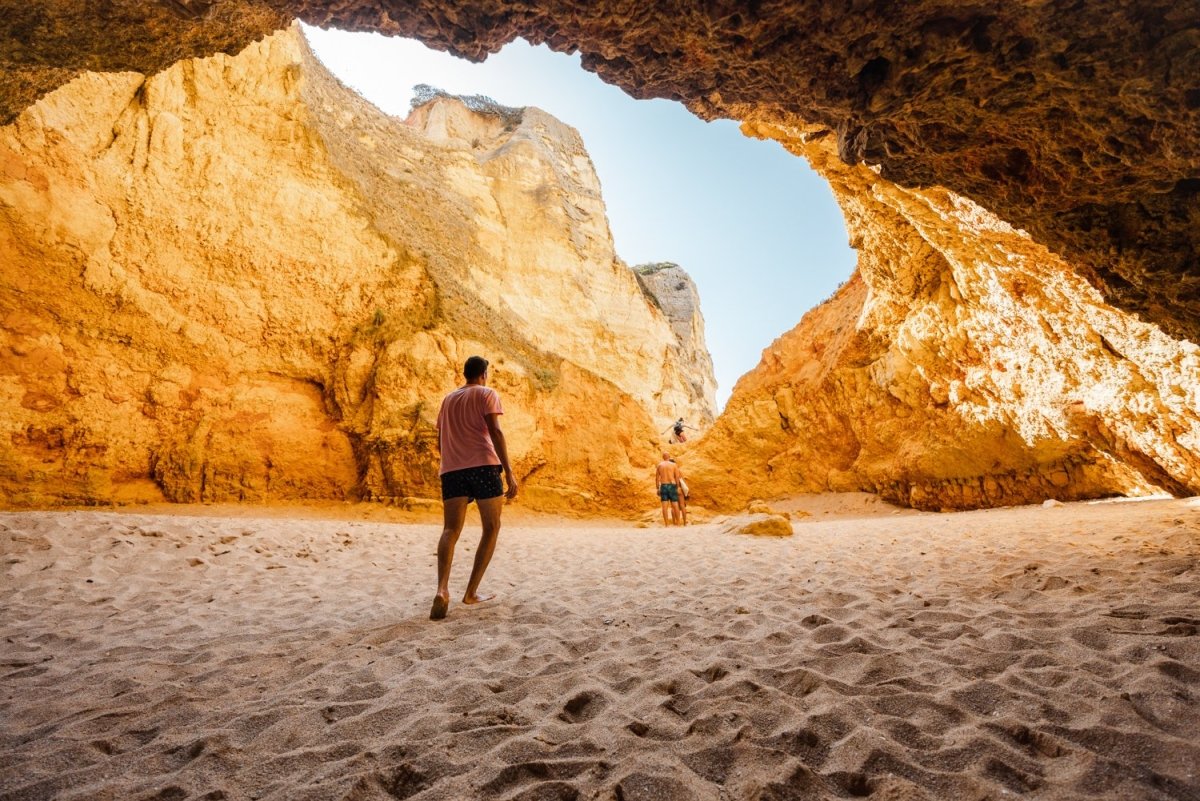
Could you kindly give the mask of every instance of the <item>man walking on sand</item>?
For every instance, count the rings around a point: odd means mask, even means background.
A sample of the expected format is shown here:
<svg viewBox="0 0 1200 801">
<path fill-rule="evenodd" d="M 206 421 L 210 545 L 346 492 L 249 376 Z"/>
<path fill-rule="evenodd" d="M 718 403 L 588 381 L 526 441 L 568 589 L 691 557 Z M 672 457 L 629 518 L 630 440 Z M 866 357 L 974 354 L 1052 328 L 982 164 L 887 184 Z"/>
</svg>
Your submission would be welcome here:
<svg viewBox="0 0 1200 801">
<path fill-rule="evenodd" d="M 496 545 L 505 498 L 514 499 L 519 489 L 511 469 L 504 436 L 499 426 L 499 417 L 503 412 L 498 394 L 488 386 L 488 361 L 479 356 L 470 356 L 463 367 L 465 385 L 444 397 L 437 420 L 437 441 L 441 459 L 440 474 L 444 507 L 444 525 L 437 552 L 438 585 L 430 615 L 432 621 L 446 617 L 449 605 L 449 581 L 455 546 L 464 525 L 468 506 L 474 500 L 480 512 L 482 532 L 463 600 L 468 605 L 490 600 L 492 595 L 480 596 L 478 589 Z M 501 481 L 502 470 L 507 491 Z"/>
<path fill-rule="evenodd" d="M 662 452 L 662 460 L 656 467 L 655 480 L 659 498 L 661 502 L 664 525 L 682 525 L 682 520 L 679 499 L 679 485 L 681 478 L 678 467 L 672 462 L 668 453 Z"/>
</svg>

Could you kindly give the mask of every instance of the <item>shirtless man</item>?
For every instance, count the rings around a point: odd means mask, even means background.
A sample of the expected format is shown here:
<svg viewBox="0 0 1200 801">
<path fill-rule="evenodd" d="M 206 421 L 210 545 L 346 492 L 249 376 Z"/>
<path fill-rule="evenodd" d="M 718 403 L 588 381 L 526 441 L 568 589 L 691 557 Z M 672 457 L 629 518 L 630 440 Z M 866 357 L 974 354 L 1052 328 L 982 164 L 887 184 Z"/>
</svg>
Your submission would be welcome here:
<svg viewBox="0 0 1200 801">
<path fill-rule="evenodd" d="M 655 481 L 659 498 L 661 502 L 664 525 L 682 525 L 682 520 L 679 502 L 679 485 L 681 478 L 678 467 L 670 459 L 669 454 L 664 452 L 662 456 L 662 461 L 656 466 Z"/>
<path fill-rule="evenodd" d="M 470 605 L 489 600 L 494 596 L 478 594 L 478 588 L 494 551 L 500 527 L 501 513 L 505 500 L 515 498 L 518 490 L 510 465 L 504 436 L 500 428 L 499 417 L 503 412 L 498 394 L 488 386 L 488 361 L 473 355 L 465 363 L 463 373 L 465 384 L 444 398 L 437 420 L 438 446 L 441 458 L 440 474 L 444 508 L 444 525 L 437 552 L 438 584 L 430 615 L 433 620 L 445 618 L 449 604 L 449 581 L 455 546 L 464 525 L 468 505 L 474 500 L 480 513 L 482 532 L 462 603 Z M 502 472 L 507 491 L 501 481 Z"/>
</svg>

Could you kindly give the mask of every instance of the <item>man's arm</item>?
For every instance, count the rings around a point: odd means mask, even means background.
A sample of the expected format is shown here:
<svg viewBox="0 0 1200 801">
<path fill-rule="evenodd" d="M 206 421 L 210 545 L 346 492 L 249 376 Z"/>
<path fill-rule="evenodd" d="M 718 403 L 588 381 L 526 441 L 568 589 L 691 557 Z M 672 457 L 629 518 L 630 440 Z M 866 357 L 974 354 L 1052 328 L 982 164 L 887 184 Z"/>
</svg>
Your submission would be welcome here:
<svg viewBox="0 0 1200 801">
<path fill-rule="evenodd" d="M 435 433 L 436 431 L 435 442 L 439 457 L 442 452 L 441 440 L 442 438 L 443 414 L 445 407 L 445 399 L 443 399 L 438 415 L 435 421 Z"/>
<path fill-rule="evenodd" d="M 518 486 L 510 465 L 505 439 L 499 423 L 499 414 L 485 414 L 485 419 L 488 430 L 505 475 L 505 479 L 507 487 L 506 498 L 511 499 L 517 497 Z"/>
</svg>

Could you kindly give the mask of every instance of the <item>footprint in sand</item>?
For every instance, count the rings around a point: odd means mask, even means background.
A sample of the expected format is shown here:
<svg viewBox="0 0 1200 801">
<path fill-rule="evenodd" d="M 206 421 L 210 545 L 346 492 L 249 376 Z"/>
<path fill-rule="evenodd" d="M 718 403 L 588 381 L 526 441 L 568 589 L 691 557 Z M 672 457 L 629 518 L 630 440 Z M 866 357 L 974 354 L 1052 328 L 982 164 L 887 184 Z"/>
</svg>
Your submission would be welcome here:
<svg viewBox="0 0 1200 801">
<path fill-rule="evenodd" d="M 607 706 L 608 702 L 606 698 L 599 693 L 591 691 L 584 691 L 577 694 L 565 703 L 558 719 L 571 723 L 581 723 L 595 717 Z"/>
</svg>

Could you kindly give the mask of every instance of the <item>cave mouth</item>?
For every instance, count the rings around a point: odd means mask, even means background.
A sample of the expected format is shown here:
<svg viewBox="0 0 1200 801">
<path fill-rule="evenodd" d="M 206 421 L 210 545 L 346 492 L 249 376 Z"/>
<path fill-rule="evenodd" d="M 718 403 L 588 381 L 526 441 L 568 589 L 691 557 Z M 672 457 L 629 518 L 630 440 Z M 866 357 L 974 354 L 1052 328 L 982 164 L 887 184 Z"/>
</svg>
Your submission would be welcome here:
<svg viewBox="0 0 1200 801">
<path fill-rule="evenodd" d="M 756 366 L 764 349 L 799 322 L 804 313 L 829 297 L 854 269 L 856 253 L 848 246 L 844 218 L 825 179 L 777 143 L 747 138 L 734 120 L 702 121 L 677 101 L 636 99 L 582 68 L 580 59 L 517 39 L 479 64 L 428 48 L 418 40 L 302 26 L 316 57 L 341 81 L 389 115 L 406 117 L 417 84 L 427 84 L 453 95 L 484 95 L 505 106 L 536 106 L 578 130 L 599 177 L 617 255 L 629 265 L 668 262 L 680 265 L 697 284 L 718 386 L 718 409 L 723 408 L 737 379 Z"/>
<path fill-rule="evenodd" d="M 173 499 L 227 494 L 240 499 L 280 492 L 282 447 L 300 442 L 291 492 L 342 497 L 366 488 L 375 497 L 424 499 L 427 493 L 425 467 L 394 456 L 428 444 L 432 423 L 420 414 L 429 397 L 376 393 L 378 370 L 366 369 L 387 358 L 401 320 L 405 337 L 460 342 L 454 335 L 465 331 L 487 347 L 518 342 L 529 400 L 565 403 L 560 373 L 550 369 L 539 343 L 521 333 L 552 328 L 565 318 L 556 303 L 581 297 L 561 276 L 571 248 L 579 252 L 572 223 L 562 225 L 563 257 L 540 245 L 540 237 L 497 234 L 482 243 L 484 228 L 455 207 L 422 229 L 424 208 L 406 214 L 402 203 L 377 201 L 390 195 L 407 200 L 406 180 L 390 181 L 392 164 L 401 164 L 409 175 L 429 177 L 431 193 L 443 193 L 455 206 L 453 174 L 426 169 L 440 159 L 429 149 L 381 152 L 389 161 L 350 158 L 377 145 L 366 125 L 387 129 L 404 127 L 317 69 L 311 81 L 294 80 L 312 61 L 293 35 L 265 63 L 283 68 L 272 81 L 242 81 L 226 60 L 206 61 L 214 53 L 234 57 L 257 41 L 252 57 L 276 46 L 270 34 L 301 18 L 315 24 L 412 36 L 470 58 L 482 58 L 522 35 L 562 52 L 580 52 L 588 69 L 633 96 L 676 99 L 645 104 L 707 119 L 743 120 L 746 134 L 778 140 L 827 176 L 847 215 L 824 228 L 840 232 L 848 225 L 863 249 L 855 278 L 786 339 L 768 352 L 772 358 L 745 380 L 737 402 L 703 440 L 703 447 L 718 455 L 721 432 L 728 432 L 729 452 L 755 439 L 761 446 L 757 454 L 738 449 L 744 464 L 759 471 L 751 482 L 745 472 L 725 470 L 724 475 L 765 493 L 764 476 L 791 493 L 814 474 L 813 487 L 835 489 L 882 488 L 921 508 L 964 508 L 979 504 L 1007 504 L 1044 493 L 1057 498 L 1067 486 L 1073 497 L 1097 496 L 1135 484 L 1155 484 L 1162 473 L 1181 484 L 1195 487 L 1194 411 L 1197 407 L 1194 350 L 1162 359 L 1161 354 L 1178 342 L 1138 349 L 1154 335 L 1101 308 L 1100 299 L 1127 313 L 1146 311 L 1145 321 L 1163 325 L 1167 334 L 1194 332 L 1199 315 L 1192 313 L 1196 226 L 1187 224 L 1194 217 L 1195 108 L 1185 60 L 1164 73 L 1162 59 L 1187 50 L 1188 36 L 1177 33 L 1169 4 L 1125 8 L 1113 2 L 1088 6 L 1087 15 L 1067 14 L 1052 5 L 963 9 L 951 17 L 935 6 L 839 10 L 814 17 L 801 3 L 747 12 L 736 4 L 674 4 L 632 14 L 618 3 L 542 8 L 534 4 L 493 14 L 486 5 L 460 9 L 446 3 L 387 8 L 374 4 L 214 4 L 198 3 L 127 4 L 134 14 L 97 14 L 85 3 L 49 15 L 35 5 L 4 17 L 19 60 L 0 82 L 8 121 L 43 92 L 76 80 L 68 112 L 50 120 L 62 135 L 44 136 L 37 125 L 15 126 L 20 152 L 44 153 L 47 164 L 71 173 L 57 184 L 22 166 L 10 171 L 31 201 L 18 223 L 35 235 L 0 237 L 14 244 L 11 277 L 45 279 L 47 311 L 35 324 L 22 320 L 15 353 L 22 353 L 20 430 L 10 438 L 26 472 L 0 471 L 24 497 L 36 497 L 27 487 L 42 482 L 57 499 L 104 500 L 124 491 L 128 475 L 154 492 Z M 742 198 L 715 191 L 710 180 L 701 191 L 643 168 L 634 187 L 642 195 L 667 186 L 675 193 L 658 196 L 641 220 L 660 233 L 672 229 L 662 218 L 685 200 L 708 199 L 711 205 L 689 213 L 683 240 L 716 257 L 720 275 L 731 277 L 734 289 L 767 288 L 752 301 L 713 288 L 688 252 L 666 246 L 645 257 L 630 247 L 615 213 L 615 247 L 603 248 L 602 259 L 581 259 L 581 280 L 602 275 L 624 283 L 624 295 L 609 285 L 592 297 L 620 299 L 620 305 L 593 304 L 592 324 L 581 336 L 555 329 L 556 338 L 570 342 L 573 360 L 561 362 L 587 382 L 597 375 L 598 352 L 607 343 L 603 380 L 619 386 L 630 369 L 631 341 L 641 341 L 650 326 L 660 326 L 667 349 L 674 343 L 618 261 L 674 260 L 698 276 L 712 334 L 745 333 L 752 323 L 770 319 L 764 298 L 785 303 L 791 310 L 755 342 L 754 351 L 795 322 L 824 291 L 801 303 L 779 283 L 784 275 L 806 275 L 794 256 L 811 254 L 814 235 L 795 226 L 817 217 L 808 206 L 771 203 L 768 209 L 793 211 L 785 222 L 756 229 L 782 231 L 788 238 L 781 264 L 749 255 L 761 234 L 736 234 L 730 225 L 731 211 L 746 211 Z M 59 321 L 73 318 L 65 288 L 75 287 L 84 307 L 93 308 L 95 296 L 113 299 L 105 322 L 108 338 L 96 347 L 128 355 L 123 375 L 88 374 L 65 357 L 86 352 L 98 338 L 80 326 L 68 331 Z M 246 268 L 261 265 L 274 274 L 254 287 L 253 303 L 235 305 L 213 292 L 214 308 L 195 309 L 197 293 L 185 293 L 181 308 L 160 301 L 198 266 L 227 265 L 226 284 L 243 286 Z M 997 264 L 954 256 L 965 237 L 955 222 L 966 213 L 968 235 L 980 230 L 977 212 L 996 216 L 984 227 L 1024 237 L 1016 263 L 1006 256 Z M 665 376 L 686 390 L 697 369 L 674 370 L 675 359 L 655 351 L 639 365 L 640 398 L 656 405 L 657 416 L 686 403 L 653 378 Z M 243 343 L 221 338 L 232 310 L 250 342 L 268 344 L 261 370 L 267 388 L 226 380 L 195 357 L 216 358 L 229 375 L 247 375 Z M 594 474 L 609 477 L 608 499 L 626 499 L 612 464 L 626 465 L 623 453 L 593 471 L 594 437 L 582 437 L 578 447 L 563 449 L 578 470 L 572 478 L 591 489 Z M 506 252 L 514 242 L 538 242 L 483 288 L 468 287 L 470 257 Z M 247 427 L 245 411 L 257 413 L 256 393 L 270 389 L 288 397 L 292 422 L 265 433 Z M 442 298 L 485 297 L 505 307 L 511 297 L 526 303 L 521 324 L 508 324 L 506 316 L 454 315 Z M 143 341 L 145 321 L 156 322 L 159 342 L 185 346 L 168 361 L 159 348 L 154 371 L 142 369 L 140 352 L 118 346 Z M 185 112 L 215 95 L 196 90 L 198 74 L 212 77 L 211 85 L 252 96 L 248 104 L 218 102 L 202 120 Z M 829 354 L 826 363 L 856 371 L 840 391 L 810 392 L 804 382 L 826 381 L 827 371 L 796 369 L 824 364 L 810 355 Z M 125 410 L 142 428 L 116 439 L 84 423 L 115 417 L 95 414 L 95 408 Z M 286 305 L 291 299 L 310 300 L 310 289 L 302 280 L 329 275 L 319 288 L 354 286 L 357 295 L 339 294 L 335 303 Z M 540 103 L 535 97 L 501 95 L 474 81 L 460 89 L 430 74 L 397 83 L 438 83 L 458 93 L 490 93 L 509 104 Z M 263 90 L 273 90 L 285 109 L 273 136 L 259 137 Z M 339 211 L 355 224 L 352 249 L 329 248 L 327 222 Z M 474 196 L 493 201 L 494 187 L 517 187 L 513 194 L 542 197 L 541 188 L 551 182 L 537 175 L 535 184 L 479 181 Z M 221 148 L 196 135 L 192 123 L 225 119 L 228 111 L 251 116 L 243 127 L 210 126 Z M 1063 368 L 1082 366 L 1109 383 L 1079 374 L 1090 383 L 1081 409 L 1078 386 L 1060 392 Z M 196 183 L 171 181 L 144 166 L 195 165 Z M 608 120 L 632 131 L 641 148 L 655 140 L 651 126 L 638 125 L 618 112 Z M 262 177 L 259 169 L 286 163 L 304 179 L 298 185 Z M 587 219 L 606 219 L 593 175 L 588 175 Z M 840 405 L 839 414 L 823 415 L 824 428 L 797 424 L 816 405 Z M 329 428 L 328 445 L 290 436 L 292 428 L 314 429 L 314 421 Z M 943 307 L 954 325 L 924 325 L 920 304 Z M 1012 281 L 980 280 L 976 266 L 1019 269 Z M 606 339 L 627 308 L 646 312 L 627 327 L 626 337 Z M 1087 312 L 1105 316 L 1094 324 L 1069 317 L 1071 297 L 1083 298 Z M 133 286 L 128 271 L 162 264 L 173 269 L 146 277 L 146 286 Z M 249 433 L 265 438 L 261 453 L 249 453 L 230 445 Z M 734 161 L 702 147 L 702 162 L 747 172 Z M 338 337 L 307 336 L 298 355 L 288 332 L 339 331 Z M 1027 440 L 1010 436 L 1027 430 L 1048 444 L 1044 452 L 1030 454 Z M 968 327 L 957 310 L 968 307 L 982 315 L 1005 311 L 1004 319 L 979 318 Z M 399 389 L 423 386 L 402 372 L 410 367 L 393 358 Z M 897 324 L 912 317 L 919 323 L 915 337 L 892 336 Z M 233 242 L 229 230 L 249 218 L 255 234 Z M 711 304 L 733 298 L 733 322 L 726 323 Z M 1052 270 L 1043 283 L 1055 292 L 1040 292 L 1026 279 L 1040 270 Z M 194 309 L 221 326 L 181 325 Z M 220 437 L 211 436 L 208 408 L 222 409 Z M 1176 416 L 1130 415 L 1132 409 L 1162 409 L 1168 403 Z M 429 252 L 402 246 L 416 241 L 452 244 Z M 983 302 L 989 286 L 1005 290 L 1005 303 Z M 580 117 L 541 102 L 569 124 L 581 125 Z M 43 334 L 63 341 L 48 353 L 38 350 Z M 562 205 L 563 218 L 575 222 L 583 205 Z M 211 252 L 231 253 L 231 242 L 242 249 L 233 259 L 209 260 Z M 147 192 L 148 204 L 130 195 L 130 179 Z M 28 295 L 20 284 L 7 294 L 22 306 Z M 382 59 L 370 65 L 371 73 L 394 76 Z M 849 307 L 861 312 L 869 299 L 877 315 L 841 314 Z M 594 226 L 591 241 L 606 244 L 611 234 Z M 530 276 L 524 290 L 511 292 L 513 276 Z M 975 440 L 958 435 L 964 421 L 978 430 Z M 232 186 L 247 188 L 254 202 L 241 203 Z M 746 268 L 762 264 L 772 269 L 756 280 Z M 275 242 L 291 250 L 285 265 L 276 257 Z M 179 237 L 180 221 L 206 223 L 182 227 L 202 235 Z M 56 477 L 41 466 L 53 460 L 65 466 Z M 547 296 L 556 302 L 539 304 L 542 287 L 563 290 Z M 837 342 L 827 334 L 826 322 L 848 336 Z M 679 139 L 667 139 L 673 156 L 686 151 Z M 531 451 L 531 460 L 554 464 L 545 451 Z M 344 100 L 350 114 L 323 115 Z M 602 179 L 615 212 L 614 180 Z M 827 451 L 835 454 L 827 470 L 815 460 Z M 589 145 L 604 172 L 601 150 L 588 134 Z M 636 418 L 639 406 L 630 402 L 617 410 Z M 399 431 L 413 447 L 405 452 L 391 432 Z M 363 281 L 364 265 L 376 270 L 374 285 Z M 302 104 L 335 95 L 335 102 L 318 107 Z M 1026 342 L 1013 336 L 1017 323 L 1025 323 Z M 562 129 L 539 111 L 537 124 Z M 270 259 L 262 260 L 262 240 L 271 240 Z M 927 369 L 908 354 L 929 354 Z M 1001 338 L 978 348 L 979 335 Z M 565 497 L 546 493 L 547 508 Z M 556 409 L 545 419 L 562 420 L 567 414 Z M 297 115 L 287 114 L 293 100 L 302 103 Z M 503 336 L 492 336 L 496 321 L 504 325 Z M 327 392 L 331 386 L 342 392 L 345 402 Z M 1164 377 L 1145 381 L 1147 368 Z M 196 186 L 223 190 L 203 193 L 190 191 Z M 70 151 L 70 159 L 58 159 L 60 146 Z M 531 174 L 521 164 L 508 174 Z M 363 408 L 361 419 L 342 411 Z M 149 413 L 135 401 L 150 398 Z M 148 305 L 126 304 L 126 299 L 144 299 Z M 1051 326 L 1043 311 L 1059 314 Z M 349 354 L 332 349 L 351 342 Z M 308 167 L 329 168 L 310 177 Z M 91 180 L 98 169 L 105 172 L 103 181 Z M 802 160 L 787 158 L 788 165 L 799 168 Z M 196 409 L 198 397 L 213 402 Z M 803 440 L 811 451 L 791 446 Z M 783 448 L 790 465 L 777 458 Z M 761 181 L 751 194 L 764 194 Z M 722 503 L 736 503 L 726 491 Z M 222 164 L 222 153 L 237 155 Z M 102 361 L 86 355 L 80 363 Z M 204 151 L 190 149 L 200 139 Z M 115 251 L 108 243 L 121 235 Z M 0 462 L 16 462 L 3 452 Z M 461 243 L 474 251 L 454 250 Z"/>
</svg>

